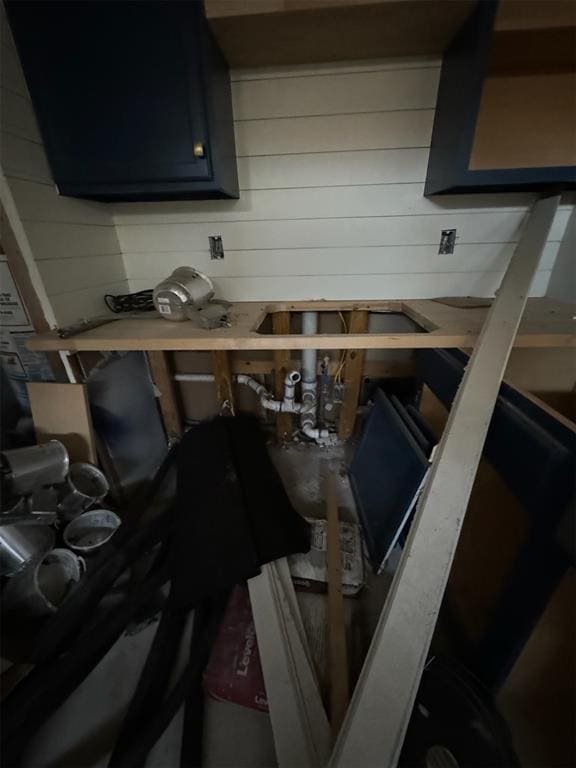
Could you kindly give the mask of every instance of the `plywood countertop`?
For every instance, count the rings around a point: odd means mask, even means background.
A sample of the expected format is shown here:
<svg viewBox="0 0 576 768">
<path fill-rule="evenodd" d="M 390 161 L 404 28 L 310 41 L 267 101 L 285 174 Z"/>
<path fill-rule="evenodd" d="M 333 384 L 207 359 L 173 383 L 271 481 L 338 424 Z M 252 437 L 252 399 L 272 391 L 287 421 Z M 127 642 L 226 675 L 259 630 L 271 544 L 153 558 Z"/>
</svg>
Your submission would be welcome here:
<svg viewBox="0 0 576 768">
<path fill-rule="evenodd" d="M 327 302 L 323 301 L 271 303 L 236 303 L 231 308 L 232 327 L 208 331 L 194 328 L 190 322 L 175 323 L 157 317 L 117 320 L 66 339 L 60 339 L 55 332 L 39 335 L 30 339 L 29 348 L 39 351 L 89 351 L 154 350 L 177 351 L 221 350 L 332 349 L 376 349 L 395 348 L 404 349 L 472 347 L 488 311 L 489 302 L 484 299 L 461 298 L 429 300 Z M 403 312 L 422 328 L 421 332 L 391 333 L 292 335 L 275 335 L 257 332 L 268 314 L 281 311 L 301 312 L 307 310 L 348 312 L 355 309 L 362 309 L 377 313 Z M 576 346 L 576 307 L 546 298 L 529 300 L 514 346 L 537 348 Z"/>
</svg>

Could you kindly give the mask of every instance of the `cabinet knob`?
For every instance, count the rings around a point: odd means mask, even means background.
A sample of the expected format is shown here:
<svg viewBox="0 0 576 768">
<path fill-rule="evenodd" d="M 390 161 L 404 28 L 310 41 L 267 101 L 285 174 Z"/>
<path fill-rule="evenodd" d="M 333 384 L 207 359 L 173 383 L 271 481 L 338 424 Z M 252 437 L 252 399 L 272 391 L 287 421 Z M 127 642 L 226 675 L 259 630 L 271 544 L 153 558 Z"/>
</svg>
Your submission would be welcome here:
<svg viewBox="0 0 576 768">
<path fill-rule="evenodd" d="M 196 142 L 195 141 L 193 150 L 195 158 L 204 158 L 205 156 L 205 147 L 203 142 Z"/>
</svg>

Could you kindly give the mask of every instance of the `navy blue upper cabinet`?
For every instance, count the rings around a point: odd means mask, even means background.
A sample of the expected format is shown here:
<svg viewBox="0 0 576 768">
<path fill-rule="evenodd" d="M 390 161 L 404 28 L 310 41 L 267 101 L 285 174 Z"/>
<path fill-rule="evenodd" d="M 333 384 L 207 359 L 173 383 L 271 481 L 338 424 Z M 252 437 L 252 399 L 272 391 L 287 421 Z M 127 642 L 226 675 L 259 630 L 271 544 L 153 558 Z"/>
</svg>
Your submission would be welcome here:
<svg viewBox="0 0 576 768">
<path fill-rule="evenodd" d="M 232 105 L 228 66 L 212 36 L 204 15 L 203 3 L 191 0 L 10 0 L 6 3 L 9 17 L 56 184 L 62 195 L 107 201 L 222 198 L 238 196 Z"/>
<path fill-rule="evenodd" d="M 463 26 L 444 56 L 441 75 L 425 190 L 426 195 L 472 192 L 560 190 L 576 188 L 576 6 L 572 0 L 480 0 L 475 10 Z"/>
</svg>

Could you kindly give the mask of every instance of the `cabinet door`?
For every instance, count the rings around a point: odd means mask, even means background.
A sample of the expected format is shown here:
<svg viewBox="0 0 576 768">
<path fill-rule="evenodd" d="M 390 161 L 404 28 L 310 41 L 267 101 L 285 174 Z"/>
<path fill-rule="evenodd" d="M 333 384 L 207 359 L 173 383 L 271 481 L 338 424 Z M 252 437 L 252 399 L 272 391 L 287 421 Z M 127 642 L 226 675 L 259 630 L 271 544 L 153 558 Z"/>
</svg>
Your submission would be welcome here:
<svg viewBox="0 0 576 768">
<path fill-rule="evenodd" d="M 56 182 L 93 189 L 99 186 L 195 181 L 211 178 L 211 173 L 201 68 L 202 4 L 189 0 L 51 0 L 28 2 L 8 2 L 9 15 L 38 117 Z M 198 156 L 198 147 L 204 147 L 204 156 Z"/>
</svg>

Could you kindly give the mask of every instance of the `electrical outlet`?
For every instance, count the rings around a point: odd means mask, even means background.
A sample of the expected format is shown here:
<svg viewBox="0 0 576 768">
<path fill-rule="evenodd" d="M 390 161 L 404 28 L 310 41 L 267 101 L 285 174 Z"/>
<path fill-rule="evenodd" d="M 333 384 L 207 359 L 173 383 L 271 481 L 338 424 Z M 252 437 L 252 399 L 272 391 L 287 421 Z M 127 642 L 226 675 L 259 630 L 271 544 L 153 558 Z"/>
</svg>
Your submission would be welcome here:
<svg viewBox="0 0 576 768">
<path fill-rule="evenodd" d="M 453 254 L 455 245 L 456 233 L 457 229 L 447 229 L 441 231 L 441 237 L 440 241 L 438 254 Z"/>
<path fill-rule="evenodd" d="M 224 259 L 224 252 L 222 238 L 221 236 L 209 236 L 209 240 L 210 256 L 211 260 L 219 260 Z"/>
</svg>

